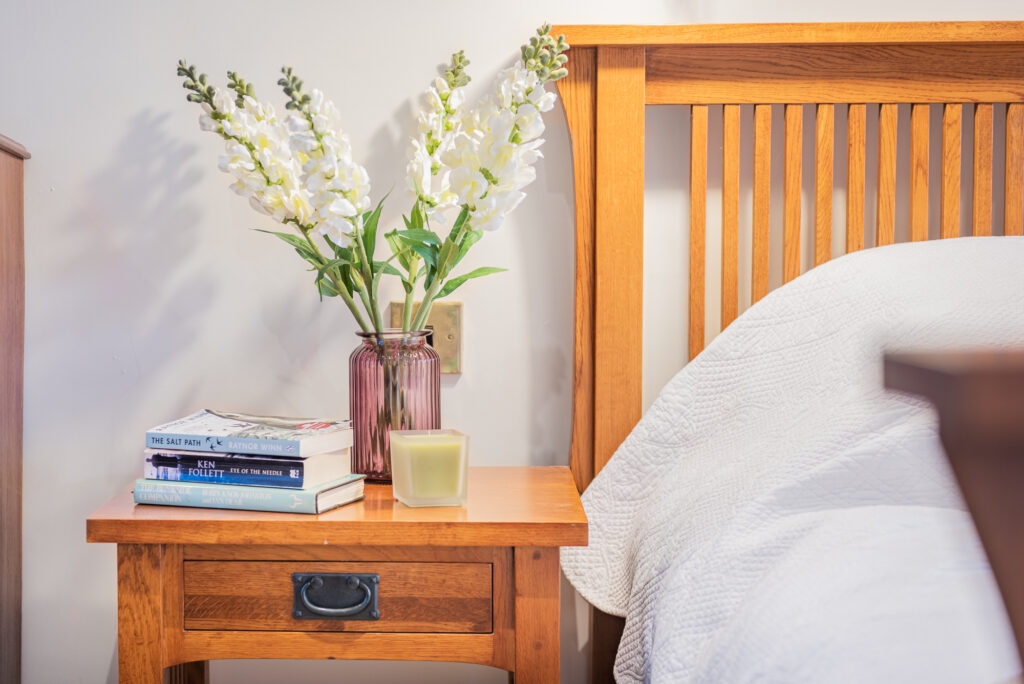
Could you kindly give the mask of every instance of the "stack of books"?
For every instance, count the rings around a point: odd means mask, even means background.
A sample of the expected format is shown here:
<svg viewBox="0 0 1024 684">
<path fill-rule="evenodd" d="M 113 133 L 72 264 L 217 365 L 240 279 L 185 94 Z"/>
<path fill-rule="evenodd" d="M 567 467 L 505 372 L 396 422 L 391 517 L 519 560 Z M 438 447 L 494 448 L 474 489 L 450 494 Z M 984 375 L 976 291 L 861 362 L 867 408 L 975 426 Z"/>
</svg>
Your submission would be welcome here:
<svg viewBox="0 0 1024 684">
<path fill-rule="evenodd" d="M 149 430 L 146 434 L 144 478 L 135 481 L 134 497 L 135 503 L 317 514 L 363 498 L 364 475 L 351 474 L 352 431 L 350 421 L 282 418 L 203 410 Z"/>
</svg>

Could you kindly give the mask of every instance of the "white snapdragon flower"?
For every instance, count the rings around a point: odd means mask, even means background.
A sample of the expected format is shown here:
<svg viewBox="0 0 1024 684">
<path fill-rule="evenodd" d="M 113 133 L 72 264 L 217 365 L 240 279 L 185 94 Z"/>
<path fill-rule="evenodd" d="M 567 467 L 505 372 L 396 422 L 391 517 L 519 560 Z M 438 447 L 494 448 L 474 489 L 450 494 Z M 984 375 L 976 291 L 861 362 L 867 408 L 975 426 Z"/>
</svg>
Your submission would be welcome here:
<svg viewBox="0 0 1024 684">
<path fill-rule="evenodd" d="M 477 169 L 467 166 L 459 166 L 451 171 L 451 189 L 458 199 L 459 204 L 467 204 L 472 205 L 482 197 L 488 188 L 488 182 L 484 175 Z"/>
<path fill-rule="evenodd" d="M 519 62 L 499 75 L 493 94 L 474 109 L 460 117 L 458 129 L 438 156 L 443 168 L 450 169 L 450 186 L 459 203 L 469 206 L 471 224 L 475 229 L 494 230 L 500 226 L 505 216 L 517 206 L 525 196 L 521 190 L 537 177 L 533 166 L 541 157 L 539 147 L 545 142 L 540 137 L 545 128 L 541 113 L 550 110 L 554 103 L 555 94 L 546 92 L 536 73 Z M 413 153 L 421 156 L 410 161 L 409 171 L 422 175 L 424 162 L 419 147 L 413 145 Z M 422 176 L 416 175 L 417 182 L 423 183 Z"/>
<path fill-rule="evenodd" d="M 353 230 L 361 226 L 361 215 L 370 209 L 370 179 L 365 168 L 353 161 L 350 137 L 340 128 L 340 115 L 335 105 L 318 90 L 310 92 L 309 112 L 296 111 L 288 119 L 289 143 L 294 153 L 306 159 L 301 168 L 300 183 L 307 195 L 321 233 L 329 237 L 336 244 L 349 247 Z"/>
<path fill-rule="evenodd" d="M 213 106 L 204 102 L 199 124 L 202 129 L 218 133 L 225 138 L 225 150 L 218 160 L 218 168 L 236 178 L 230 187 L 237 194 L 247 197 L 254 208 L 281 221 L 294 220 L 306 225 L 312 216 L 312 208 L 308 194 L 302 188 L 300 180 L 301 171 L 289 148 L 287 131 L 277 119 L 273 109 L 249 97 L 245 97 L 240 108 L 230 92 L 218 89 L 212 98 Z"/>
<path fill-rule="evenodd" d="M 464 100 L 463 87 L 451 88 L 444 78 L 438 77 L 424 93 L 423 104 L 417 118 L 419 135 L 410 139 L 407 168 L 408 187 L 415 197 L 421 200 L 429 222 L 444 223 L 446 212 L 459 203 L 460 192 L 454 188 L 451 174 L 452 166 L 446 163 L 445 158 L 455 150 L 462 127 L 460 108 Z"/>
<path fill-rule="evenodd" d="M 525 193 L 517 191 L 499 192 L 488 193 L 487 197 L 478 202 L 470 214 L 470 221 L 476 229 L 491 231 L 498 229 L 507 214 L 514 210 L 525 197 Z"/>
</svg>

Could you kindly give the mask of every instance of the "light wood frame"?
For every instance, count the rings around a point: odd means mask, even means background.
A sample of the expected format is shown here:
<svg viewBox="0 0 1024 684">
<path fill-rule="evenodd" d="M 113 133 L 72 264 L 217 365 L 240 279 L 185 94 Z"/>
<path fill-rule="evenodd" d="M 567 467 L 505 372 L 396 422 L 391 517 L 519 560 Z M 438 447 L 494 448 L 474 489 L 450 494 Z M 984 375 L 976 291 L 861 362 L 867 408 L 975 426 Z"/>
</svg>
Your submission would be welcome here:
<svg viewBox="0 0 1024 684">
<path fill-rule="evenodd" d="M 570 132 L 575 186 L 576 259 L 573 423 L 570 466 L 582 492 L 638 421 L 642 412 L 642 299 L 645 105 L 690 104 L 690 159 L 678 161 L 689 166 L 689 357 L 694 358 L 705 346 L 706 207 L 709 106 L 722 105 L 722 328 L 739 314 L 738 269 L 750 268 L 751 303 L 769 292 L 771 183 L 782 181 L 782 281 L 787 282 L 801 273 L 800 240 L 803 105 L 814 105 L 814 168 L 813 217 L 813 266 L 832 257 L 832 214 L 845 210 L 845 253 L 865 247 L 865 218 L 870 219 L 876 246 L 895 241 L 898 105 L 910 105 L 909 239 L 928 240 L 929 182 L 939 184 L 938 237 L 991 234 L 993 217 L 1001 212 L 1005 235 L 1024 235 L 1024 22 L 923 22 L 919 23 L 763 24 L 668 26 L 559 26 L 552 29 L 571 43 L 569 76 L 558 82 Z M 738 264 L 740 136 L 753 134 L 751 264 Z M 594 681 L 608 681 L 622 621 L 597 613 L 594 626 Z M 846 108 L 846 207 L 832 206 L 836 110 Z M 877 130 L 876 216 L 865 216 L 865 153 L 868 130 Z M 932 105 L 942 107 L 941 154 L 939 178 L 929 179 L 929 112 Z M 771 108 L 783 108 L 783 178 L 772 179 Z M 1004 145 L 1003 206 L 993 202 L 993 144 Z M 973 108 L 973 149 L 961 150 L 965 106 Z M 1005 137 L 993 141 L 993 105 L 1005 105 Z M 971 193 L 973 209 L 967 226 L 960 226 L 960 191 Z M 740 105 L 753 105 L 753 131 L 740 131 Z M 972 186 L 961 189 L 961 164 L 971 159 Z"/>
</svg>

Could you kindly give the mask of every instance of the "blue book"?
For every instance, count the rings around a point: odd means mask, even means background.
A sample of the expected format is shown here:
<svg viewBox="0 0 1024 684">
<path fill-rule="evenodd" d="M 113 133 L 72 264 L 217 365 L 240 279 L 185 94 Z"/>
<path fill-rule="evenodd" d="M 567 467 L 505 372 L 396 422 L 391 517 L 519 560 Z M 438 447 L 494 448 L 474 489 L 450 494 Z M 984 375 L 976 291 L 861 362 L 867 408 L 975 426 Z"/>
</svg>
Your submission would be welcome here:
<svg viewBox="0 0 1024 684">
<path fill-rule="evenodd" d="M 160 450 L 177 450 L 304 457 L 341 449 L 352 446 L 351 421 L 313 418 L 291 418 L 242 414 L 205 409 L 185 417 L 153 428 L 146 433 L 146 447 Z"/>
<path fill-rule="evenodd" d="M 350 475 L 350 448 L 334 452 L 328 452 L 305 458 L 240 454 L 225 454 L 210 452 L 185 451 L 145 450 L 144 477 L 148 479 L 293 488 L 300 489 L 314 487 Z"/>
<path fill-rule="evenodd" d="M 141 479 L 135 481 L 134 499 L 137 504 L 153 504 L 192 507 L 318 514 L 363 498 L 364 474 L 352 474 L 313 488 L 298 490 L 290 488 L 282 488 Z"/>
</svg>

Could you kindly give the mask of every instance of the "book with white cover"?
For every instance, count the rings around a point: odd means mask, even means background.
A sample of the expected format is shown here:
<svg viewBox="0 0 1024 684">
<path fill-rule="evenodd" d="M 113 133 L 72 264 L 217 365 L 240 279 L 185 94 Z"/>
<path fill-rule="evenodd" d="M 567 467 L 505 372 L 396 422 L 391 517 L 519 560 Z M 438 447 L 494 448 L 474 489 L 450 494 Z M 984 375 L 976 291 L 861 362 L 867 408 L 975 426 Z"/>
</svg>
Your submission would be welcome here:
<svg viewBox="0 0 1024 684">
<path fill-rule="evenodd" d="M 347 420 L 250 415 L 204 409 L 185 417 L 153 428 L 146 433 L 146 447 L 160 450 L 177 450 L 306 457 L 325 452 L 343 449 L 352 445 L 351 423 Z"/>
</svg>

